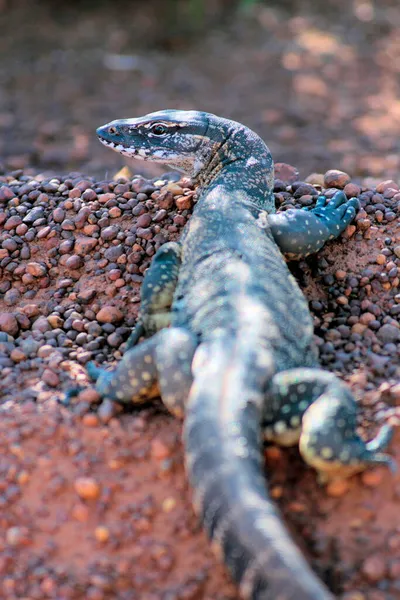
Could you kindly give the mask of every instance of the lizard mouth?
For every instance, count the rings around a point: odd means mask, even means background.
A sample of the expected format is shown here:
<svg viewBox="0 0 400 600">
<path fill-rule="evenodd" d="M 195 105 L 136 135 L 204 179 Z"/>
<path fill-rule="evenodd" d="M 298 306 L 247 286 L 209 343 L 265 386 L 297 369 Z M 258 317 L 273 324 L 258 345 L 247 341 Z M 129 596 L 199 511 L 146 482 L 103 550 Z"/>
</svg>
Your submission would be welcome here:
<svg viewBox="0 0 400 600">
<path fill-rule="evenodd" d="M 117 143 L 112 141 L 105 140 L 104 138 L 99 137 L 99 141 L 104 145 L 123 155 L 136 158 L 136 159 L 145 160 L 147 159 L 150 153 L 150 149 L 137 148 L 130 146 L 125 146 L 121 143 Z"/>
</svg>

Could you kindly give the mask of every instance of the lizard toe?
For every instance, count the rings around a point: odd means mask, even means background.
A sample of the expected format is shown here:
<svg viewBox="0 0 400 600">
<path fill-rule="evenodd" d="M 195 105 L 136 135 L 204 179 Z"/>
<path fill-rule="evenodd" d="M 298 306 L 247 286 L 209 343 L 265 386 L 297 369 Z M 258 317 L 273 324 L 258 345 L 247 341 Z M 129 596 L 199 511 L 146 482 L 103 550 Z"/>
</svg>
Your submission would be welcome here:
<svg viewBox="0 0 400 600">
<path fill-rule="evenodd" d="M 104 369 L 99 368 L 93 361 L 91 361 L 87 363 L 86 368 L 88 374 L 90 378 L 94 381 L 96 381 L 104 370 Z"/>
<path fill-rule="evenodd" d="M 335 193 L 335 194 L 331 199 L 328 206 L 334 209 L 339 207 L 347 202 L 347 197 L 343 191 L 339 191 Z"/>
</svg>

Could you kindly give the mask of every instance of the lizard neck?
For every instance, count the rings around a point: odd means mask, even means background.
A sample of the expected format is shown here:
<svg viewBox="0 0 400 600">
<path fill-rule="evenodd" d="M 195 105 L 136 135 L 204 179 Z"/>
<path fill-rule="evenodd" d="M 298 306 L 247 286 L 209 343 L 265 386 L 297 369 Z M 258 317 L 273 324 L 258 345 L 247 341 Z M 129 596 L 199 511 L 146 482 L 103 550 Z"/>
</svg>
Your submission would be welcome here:
<svg viewBox="0 0 400 600">
<path fill-rule="evenodd" d="M 208 183 L 200 182 L 198 205 L 216 205 L 212 208 L 218 208 L 221 203 L 229 205 L 236 202 L 249 209 L 257 215 L 261 210 L 271 213 L 275 212 L 275 204 L 272 184 L 273 178 L 273 170 L 267 170 L 265 164 L 248 164 L 248 161 L 237 160 L 233 163 L 218 168 L 212 172 Z"/>
<path fill-rule="evenodd" d="M 199 202 L 203 202 L 216 196 L 217 189 L 218 195 L 223 194 L 228 199 L 233 197 L 244 205 L 247 203 L 267 212 L 275 212 L 275 207 L 273 191 L 274 179 L 273 161 L 269 150 L 265 143 L 252 131 L 242 126 L 236 127 L 237 123 L 231 122 L 232 126 L 220 143 L 216 143 L 207 163 L 198 175 L 198 181 L 200 185 L 199 196 Z"/>
</svg>

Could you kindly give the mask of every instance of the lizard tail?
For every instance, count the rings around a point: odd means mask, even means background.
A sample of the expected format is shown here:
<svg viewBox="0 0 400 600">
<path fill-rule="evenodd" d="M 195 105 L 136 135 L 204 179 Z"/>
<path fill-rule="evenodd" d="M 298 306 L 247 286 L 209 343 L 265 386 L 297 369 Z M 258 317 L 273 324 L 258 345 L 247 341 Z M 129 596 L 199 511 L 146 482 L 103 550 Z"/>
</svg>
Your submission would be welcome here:
<svg viewBox="0 0 400 600">
<path fill-rule="evenodd" d="M 332 600 L 333 596 L 313 572 L 288 533 L 274 504 L 268 495 L 263 472 L 261 445 L 261 410 L 266 382 L 262 388 L 257 370 L 257 358 L 241 351 L 240 346 L 220 341 L 201 345 L 197 351 L 193 363 L 194 382 L 189 396 L 184 427 L 184 437 L 187 471 L 193 491 L 193 504 L 202 521 L 216 553 L 221 556 L 239 587 L 242 597 L 248 600 Z"/>
</svg>

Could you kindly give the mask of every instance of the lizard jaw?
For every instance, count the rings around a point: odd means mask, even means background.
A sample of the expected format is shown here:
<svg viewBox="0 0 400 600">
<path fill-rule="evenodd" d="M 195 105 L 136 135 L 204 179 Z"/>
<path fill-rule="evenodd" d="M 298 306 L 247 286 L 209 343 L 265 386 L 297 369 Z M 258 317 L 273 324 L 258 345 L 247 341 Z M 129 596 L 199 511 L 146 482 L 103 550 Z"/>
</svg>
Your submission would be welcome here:
<svg viewBox="0 0 400 600">
<path fill-rule="evenodd" d="M 121 143 L 106 140 L 103 138 L 99 137 L 100 142 L 107 147 L 127 157 L 146 161 L 151 161 L 167 165 L 192 177 L 195 177 L 204 165 L 201 161 L 197 160 L 195 156 L 180 157 L 179 155 L 169 152 L 164 149 L 136 148 L 132 146 L 125 146 Z"/>
<path fill-rule="evenodd" d="M 111 141 L 108 141 L 103 138 L 99 137 L 99 141 L 104 145 L 123 155 L 141 160 L 146 160 L 151 152 L 150 149 L 137 148 L 133 147 L 127 147 L 120 143 L 116 143 Z"/>
</svg>

